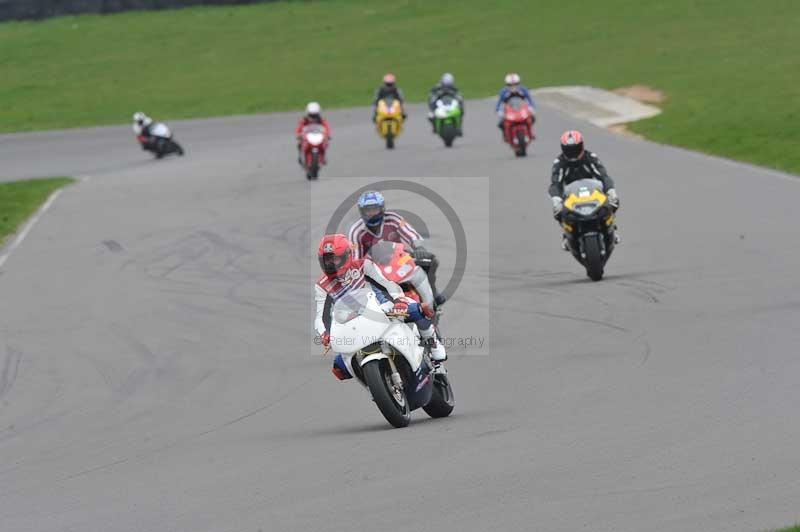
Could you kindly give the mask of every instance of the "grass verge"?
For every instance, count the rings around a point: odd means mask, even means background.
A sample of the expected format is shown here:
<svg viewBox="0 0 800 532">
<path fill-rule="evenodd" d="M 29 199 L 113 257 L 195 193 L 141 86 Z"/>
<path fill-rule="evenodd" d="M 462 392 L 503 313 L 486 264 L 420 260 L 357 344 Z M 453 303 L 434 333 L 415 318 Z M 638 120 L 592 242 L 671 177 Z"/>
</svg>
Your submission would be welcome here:
<svg viewBox="0 0 800 532">
<path fill-rule="evenodd" d="M 668 2 L 606 0 L 602 2 L 442 0 L 403 0 L 395 2 L 329 0 L 322 2 L 283 2 L 231 7 L 200 7 L 180 10 L 55 18 L 42 22 L 15 22 L 0 25 L 0 102 L 0 131 L 16 131 L 125 122 L 137 108 L 167 119 L 298 109 L 308 100 L 318 99 L 324 107 L 366 105 L 383 72 L 395 71 L 410 100 L 421 100 L 442 71 L 451 71 L 467 97 L 482 97 L 496 92 L 506 71 L 518 71 L 529 86 L 588 84 L 610 89 L 640 83 L 666 92 L 663 115 L 632 125 L 634 131 L 660 141 L 800 173 L 800 104 L 800 41 L 795 34 L 800 23 L 800 3 L 795 0 L 672 0 Z"/>
<path fill-rule="evenodd" d="M 800 532 L 800 524 L 793 526 L 790 527 L 777 530 L 774 532 Z"/>
<path fill-rule="evenodd" d="M 75 181 L 71 178 L 63 177 L 0 183 L 0 245 L 2 245 L 9 236 L 14 233 L 21 224 L 36 211 L 52 192 Z"/>
</svg>

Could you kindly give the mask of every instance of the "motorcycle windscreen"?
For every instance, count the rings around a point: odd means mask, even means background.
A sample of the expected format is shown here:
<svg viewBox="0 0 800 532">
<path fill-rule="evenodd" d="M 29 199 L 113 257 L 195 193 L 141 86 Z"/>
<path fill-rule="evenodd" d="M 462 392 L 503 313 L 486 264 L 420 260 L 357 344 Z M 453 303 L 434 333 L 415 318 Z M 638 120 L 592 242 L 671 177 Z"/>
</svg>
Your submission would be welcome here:
<svg viewBox="0 0 800 532">
<path fill-rule="evenodd" d="M 587 178 L 574 181 L 564 186 L 564 197 L 568 196 L 572 194 L 579 198 L 591 196 L 592 192 L 596 190 L 603 192 L 604 188 L 602 182 L 596 179 L 591 178 Z"/>
<path fill-rule="evenodd" d="M 379 265 L 386 265 L 391 263 L 394 252 L 394 243 L 384 240 L 380 240 L 371 247 L 368 253 L 373 262 Z"/>
<path fill-rule="evenodd" d="M 349 292 L 342 297 L 334 304 L 333 311 L 333 318 L 336 323 L 345 324 L 362 315 L 367 307 L 368 301 L 368 296 L 367 289 L 357 289 Z"/>
<path fill-rule="evenodd" d="M 450 115 L 456 113 L 458 109 L 458 102 L 452 96 L 446 95 L 441 98 L 436 103 L 436 108 L 434 111 L 434 115 L 438 118 L 446 118 Z"/>
<path fill-rule="evenodd" d="M 582 216 L 590 216 L 604 203 L 604 197 L 602 195 L 604 188 L 602 182 L 596 179 L 590 178 L 573 181 L 564 187 L 564 196 L 568 199 L 565 203 L 566 206 Z M 601 196 L 603 200 L 600 200 Z"/>
<path fill-rule="evenodd" d="M 345 354 L 352 353 L 381 340 L 390 324 L 389 320 L 381 309 L 371 286 L 353 290 L 343 296 L 334 304 L 330 335 L 332 348 L 337 352 Z"/>
<path fill-rule="evenodd" d="M 511 96 L 506 102 L 513 110 L 518 111 L 522 108 L 525 103 L 526 103 L 524 99 L 518 96 Z"/>
</svg>

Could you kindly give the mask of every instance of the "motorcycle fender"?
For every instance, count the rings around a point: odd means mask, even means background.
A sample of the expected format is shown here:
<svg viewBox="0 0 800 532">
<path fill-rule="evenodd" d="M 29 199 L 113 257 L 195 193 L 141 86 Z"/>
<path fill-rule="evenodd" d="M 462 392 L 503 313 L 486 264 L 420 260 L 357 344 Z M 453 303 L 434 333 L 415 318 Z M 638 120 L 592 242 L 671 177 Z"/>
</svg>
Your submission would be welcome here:
<svg viewBox="0 0 800 532">
<path fill-rule="evenodd" d="M 588 232 L 581 235 L 580 240 L 581 240 L 580 245 L 581 256 L 585 259 L 585 247 L 584 242 L 589 239 L 598 239 L 600 244 L 601 253 L 604 257 L 606 255 L 606 251 L 605 240 L 601 234 L 597 232 L 593 231 L 592 232 Z"/>
<path fill-rule="evenodd" d="M 373 361 L 376 360 L 384 359 L 388 359 L 387 355 L 383 353 L 375 353 L 363 358 L 360 363 L 360 366 L 363 367 L 368 363 Z"/>
</svg>

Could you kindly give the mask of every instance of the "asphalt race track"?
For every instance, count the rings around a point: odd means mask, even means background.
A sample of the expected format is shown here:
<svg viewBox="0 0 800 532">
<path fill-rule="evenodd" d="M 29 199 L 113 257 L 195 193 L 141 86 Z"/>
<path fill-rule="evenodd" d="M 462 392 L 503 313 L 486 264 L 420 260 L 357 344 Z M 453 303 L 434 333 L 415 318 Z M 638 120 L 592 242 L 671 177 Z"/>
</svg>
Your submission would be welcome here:
<svg viewBox="0 0 800 532">
<path fill-rule="evenodd" d="M 780 174 L 608 133 L 543 108 L 531 157 L 517 160 L 500 141 L 490 101 L 467 102 L 466 135 L 449 151 L 431 135 L 421 107 L 410 107 L 410 120 L 394 151 L 386 151 L 370 126 L 368 108 L 327 112 L 334 131 L 329 163 L 318 182 L 307 183 L 294 155 L 294 113 L 170 123 L 188 156 L 157 161 L 138 149 L 129 126 L 0 136 L 3 179 L 64 174 L 89 178 L 65 190 L 0 271 L 0 530 L 12 532 L 241 532 L 359 530 L 482 531 L 749 531 L 784 526 L 800 519 L 800 356 L 800 251 L 796 212 L 800 181 Z M 452 348 L 449 366 L 457 405 L 451 419 L 430 420 L 420 410 L 406 429 L 392 430 L 357 383 L 335 381 L 311 334 L 312 254 L 320 228 L 353 184 L 345 175 L 377 178 L 420 177 L 432 187 L 441 182 L 467 230 L 473 233 L 465 277 L 442 318 L 444 334 L 471 334 L 488 339 L 482 352 Z M 603 281 L 593 284 L 570 256 L 561 250 L 546 190 L 560 132 L 578 126 L 618 181 L 622 243 L 611 258 Z M 455 249 L 445 227 L 431 226 L 431 247 L 451 270 Z M 389 208 L 422 209 L 398 196 L 388 193 Z M 452 176 L 485 186 L 453 187 Z"/>
</svg>

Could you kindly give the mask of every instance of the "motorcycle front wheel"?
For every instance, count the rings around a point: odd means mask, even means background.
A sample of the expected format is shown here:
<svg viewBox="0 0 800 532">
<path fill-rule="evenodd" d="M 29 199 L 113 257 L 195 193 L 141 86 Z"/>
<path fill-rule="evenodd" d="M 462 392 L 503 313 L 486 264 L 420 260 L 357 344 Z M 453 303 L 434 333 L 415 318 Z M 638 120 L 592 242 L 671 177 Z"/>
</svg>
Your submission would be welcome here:
<svg viewBox="0 0 800 532">
<path fill-rule="evenodd" d="M 525 135 L 523 131 L 518 131 L 516 135 L 517 143 L 516 154 L 518 157 L 522 157 L 526 156 L 526 151 L 527 145 Z"/>
<path fill-rule="evenodd" d="M 174 151 L 180 156 L 184 156 L 184 151 L 182 147 L 176 142 L 173 139 L 171 142 L 173 150 Z"/>
<path fill-rule="evenodd" d="M 378 408 L 389 423 L 396 428 L 402 428 L 409 425 L 411 416 L 410 407 L 404 389 L 395 387 L 391 378 L 391 368 L 386 358 L 368 362 L 363 368 L 363 372 L 366 383 Z"/>
<path fill-rule="evenodd" d="M 602 279 L 604 271 L 604 261 L 601 252 L 600 238 L 597 234 L 584 239 L 585 264 L 587 275 L 592 281 L 598 281 Z"/>
<path fill-rule="evenodd" d="M 319 170 L 319 157 L 318 153 L 313 153 L 312 155 L 310 164 L 307 173 L 307 178 L 310 180 L 314 180 L 318 178 Z"/>
<path fill-rule="evenodd" d="M 441 136 L 444 143 L 446 147 L 452 147 L 454 140 L 456 136 L 456 129 L 454 123 L 447 123 L 442 126 L 441 131 Z"/>
</svg>

